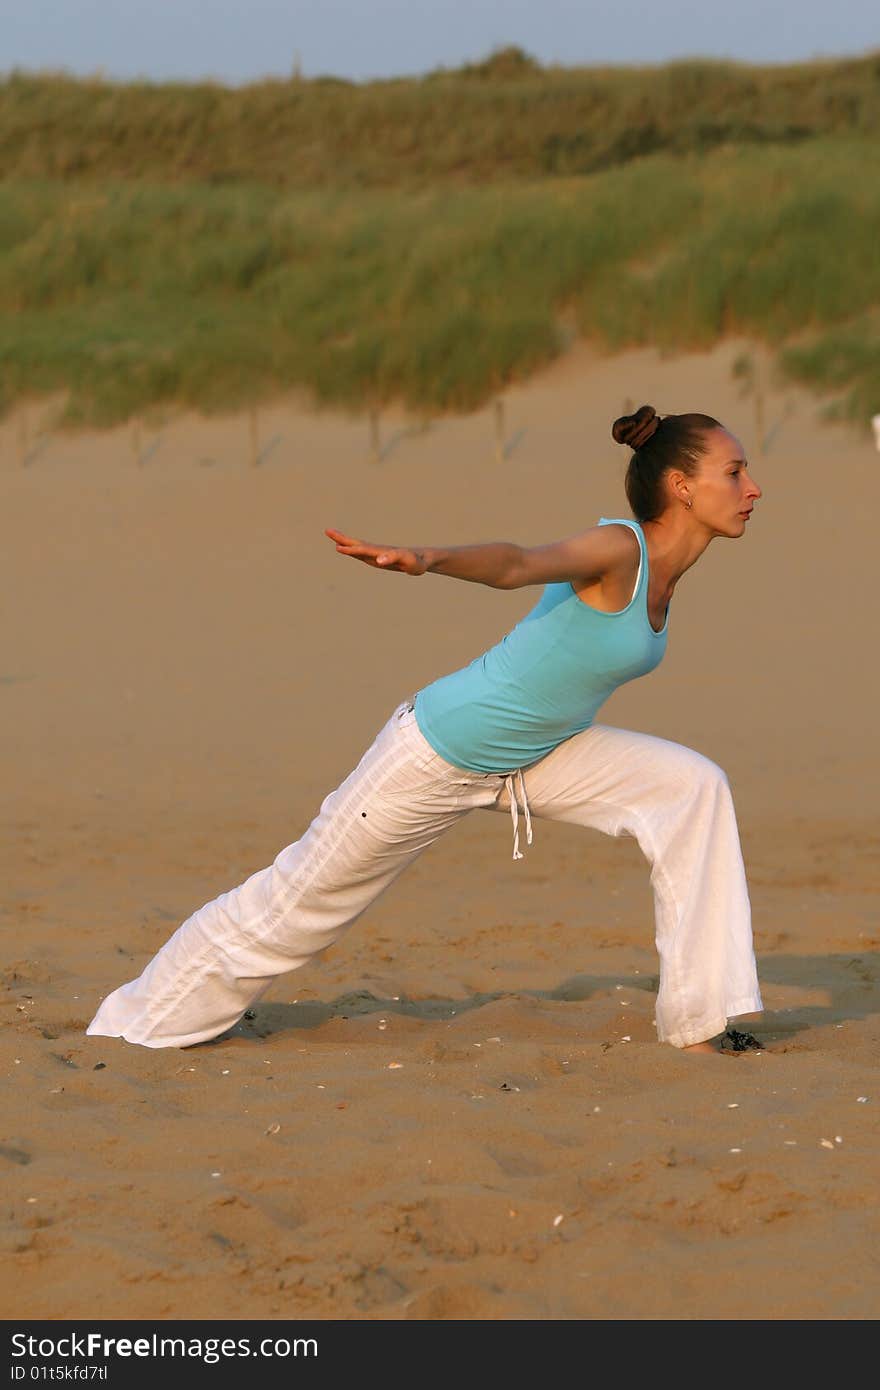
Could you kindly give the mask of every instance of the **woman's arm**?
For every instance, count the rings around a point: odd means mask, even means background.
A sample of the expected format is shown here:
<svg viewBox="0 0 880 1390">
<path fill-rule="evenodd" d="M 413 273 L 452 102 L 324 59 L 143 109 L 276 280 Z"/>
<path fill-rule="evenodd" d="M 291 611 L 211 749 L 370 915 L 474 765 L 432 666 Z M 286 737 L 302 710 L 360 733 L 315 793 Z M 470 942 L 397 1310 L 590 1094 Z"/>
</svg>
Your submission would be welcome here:
<svg viewBox="0 0 880 1390">
<path fill-rule="evenodd" d="M 639 545 L 629 527 L 606 525 L 554 543 L 528 548 L 509 542 L 494 542 L 456 547 L 405 547 L 383 546 L 353 538 L 330 527 L 324 532 L 335 544 L 338 553 L 348 555 L 372 566 L 418 576 L 429 572 L 505 589 L 570 580 L 598 580 L 617 568 L 630 562 Z"/>
</svg>

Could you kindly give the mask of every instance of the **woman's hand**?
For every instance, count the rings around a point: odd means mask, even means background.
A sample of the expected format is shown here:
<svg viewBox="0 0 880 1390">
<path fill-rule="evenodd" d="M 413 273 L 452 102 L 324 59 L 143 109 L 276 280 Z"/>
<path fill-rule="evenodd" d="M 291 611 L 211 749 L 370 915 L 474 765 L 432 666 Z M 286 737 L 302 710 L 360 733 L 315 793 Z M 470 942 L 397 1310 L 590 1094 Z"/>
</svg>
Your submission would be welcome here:
<svg viewBox="0 0 880 1390">
<path fill-rule="evenodd" d="M 327 527 L 324 532 L 335 544 L 338 553 L 356 558 L 373 567 L 391 570 L 415 576 L 425 575 L 428 567 L 427 554 L 424 550 L 378 545 L 351 537 L 340 531 Z"/>
</svg>

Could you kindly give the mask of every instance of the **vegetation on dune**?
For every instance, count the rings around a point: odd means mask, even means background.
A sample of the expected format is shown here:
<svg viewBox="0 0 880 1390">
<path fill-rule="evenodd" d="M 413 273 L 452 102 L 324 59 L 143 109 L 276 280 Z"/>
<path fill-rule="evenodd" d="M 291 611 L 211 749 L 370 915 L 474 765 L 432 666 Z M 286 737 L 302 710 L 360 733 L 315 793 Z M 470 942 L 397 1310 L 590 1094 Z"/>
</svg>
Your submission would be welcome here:
<svg viewBox="0 0 880 1390">
<path fill-rule="evenodd" d="M 364 408 L 394 398 L 421 412 L 471 408 L 554 357 L 577 335 L 613 350 L 648 344 L 671 350 L 706 347 L 728 334 L 747 334 L 777 347 L 785 371 L 831 394 L 838 413 L 863 421 L 880 407 L 880 151 L 871 133 L 880 104 L 880 58 L 823 65 L 774 71 L 695 63 L 637 72 L 548 72 L 514 49 L 464 70 L 396 84 L 268 83 L 238 91 L 206 86 L 121 86 L 13 76 L 0 88 L 0 352 L 0 411 L 27 395 L 67 392 L 67 422 L 114 423 L 161 402 L 221 411 L 302 385 L 320 402 Z M 678 151 L 633 158 L 618 141 L 615 167 L 583 174 L 606 161 L 641 101 L 665 133 L 658 147 Z M 567 160 L 536 155 L 548 130 L 567 131 L 563 115 L 593 151 L 561 178 Z M 713 108 L 750 143 L 714 145 Z M 335 111 L 342 124 L 328 134 L 322 123 Z M 735 127 L 750 101 L 754 124 Z M 813 136 L 818 127 L 862 133 Z"/>
<path fill-rule="evenodd" d="M 849 420 L 866 429 L 873 416 L 880 413 L 880 313 L 875 309 L 854 321 L 828 331 L 811 343 L 786 349 L 781 356 L 782 369 L 790 376 L 820 391 L 833 394 L 827 413 L 832 418 Z"/>
<path fill-rule="evenodd" d="M 790 144 L 821 136 L 877 136 L 880 131 L 880 54 L 777 68 L 694 60 L 644 68 L 542 68 L 519 49 L 506 49 L 480 63 L 423 77 L 358 84 L 325 78 L 264 81 L 235 89 L 216 83 L 122 83 L 13 72 L 0 82 L 0 179 L 145 179 L 155 182 L 244 182 L 299 189 L 421 187 L 583 175 L 655 153 L 704 154 L 724 144 Z"/>
</svg>

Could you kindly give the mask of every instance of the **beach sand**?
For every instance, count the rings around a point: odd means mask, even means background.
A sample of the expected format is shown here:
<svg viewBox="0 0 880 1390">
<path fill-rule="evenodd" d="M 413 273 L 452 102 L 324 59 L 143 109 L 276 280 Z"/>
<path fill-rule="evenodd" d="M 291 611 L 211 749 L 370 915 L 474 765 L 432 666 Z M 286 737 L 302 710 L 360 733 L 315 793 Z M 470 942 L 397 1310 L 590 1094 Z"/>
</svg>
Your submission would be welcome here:
<svg viewBox="0 0 880 1390">
<path fill-rule="evenodd" d="M 796 390 L 768 389 L 762 452 L 751 399 L 740 397 L 730 366 L 742 343 L 666 360 L 649 351 L 603 360 L 582 348 L 505 397 L 506 458 L 495 457 L 492 409 L 418 428 L 399 411 L 380 418 L 381 458 L 371 460 L 369 423 L 284 402 L 258 411 L 256 468 L 249 417 L 171 419 L 133 431 L 39 436 L 40 409 L 28 410 L 28 466 L 22 466 L 21 416 L 0 425 L 5 613 L 0 674 L 5 924 L 2 1079 L 3 1305 L 5 1318 L 437 1319 L 874 1318 L 880 1313 L 877 1214 L 880 1014 L 878 666 L 874 609 L 878 460 L 871 437 L 819 422 L 817 402 Z M 635 844 L 539 820 L 522 862 L 512 862 L 510 818 L 475 813 L 422 857 L 325 957 L 279 981 L 231 1035 L 196 1049 L 154 1051 L 83 1033 L 102 996 L 137 973 L 189 913 L 268 863 L 299 835 L 402 698 L 496 642 L 538 595 L 380 573 L 338 556 L 322 530 L 330 524 L 381 542 L 452 544 L 506 538 L 533 545 L 627 512 L 622 483 L 627 453 L 610 443 L 609 425 L 626 402 L 714 413 L 742 437 L 764 494 L 741 541 L 715 543 L 675 592 L 663 667 L 616 694 L 599 719 L 682 741 L 722 763 L 734 788 L 750 884 L 765 1017 L 744 1021 L 767 1046 L 759 1055 L 689 1057 L 656 1042 L 652 1023 L 657 967 L 647 866 Z"/>
</svg>

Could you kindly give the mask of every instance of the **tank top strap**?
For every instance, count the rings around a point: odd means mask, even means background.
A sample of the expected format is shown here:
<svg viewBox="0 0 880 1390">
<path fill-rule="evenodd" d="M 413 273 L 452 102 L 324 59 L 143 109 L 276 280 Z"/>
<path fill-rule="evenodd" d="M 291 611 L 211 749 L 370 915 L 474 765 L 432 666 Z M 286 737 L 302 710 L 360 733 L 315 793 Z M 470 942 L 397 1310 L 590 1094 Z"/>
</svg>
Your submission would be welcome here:
<svg viewBox="0 0 880 1390">
<path fill-rule="evenodd" d="M 648 570 L 648 562 L 646 540 L 640 523 L 632 518 L 610 518 L 600 517 L 598 525 L 617 524 L 626 526 L 633 530 L 638 540 L 640 555 L 638 571 L 629 606 L 640 596 L 647 582 Z"/>
</svg>

